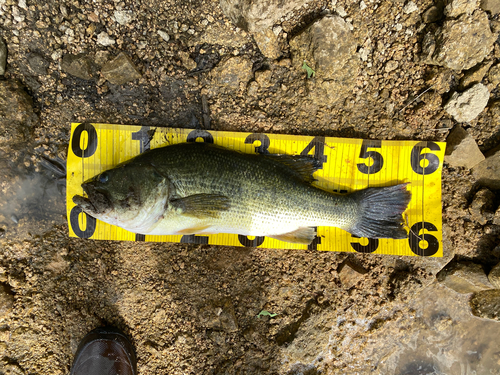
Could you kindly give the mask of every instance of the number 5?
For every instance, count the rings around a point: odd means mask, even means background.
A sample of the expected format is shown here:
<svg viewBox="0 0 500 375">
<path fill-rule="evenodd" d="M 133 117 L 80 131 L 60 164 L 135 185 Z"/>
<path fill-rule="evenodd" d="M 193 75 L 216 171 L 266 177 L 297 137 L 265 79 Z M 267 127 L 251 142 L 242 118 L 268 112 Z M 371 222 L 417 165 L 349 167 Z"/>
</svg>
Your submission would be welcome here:
<svg viewBox="0 0 500 375">
<path fill-rule="evenodd" d="M 360 153 L 359 158 L 364 159 L 371 158 L 374 164 L 370 165 L 367 165 L 363 163 L 357 163 L 358 170 L 362 173 L 367 174 L 374 174 L 380 171 L 384 164 L 384 160 L 381 154 L 375 151 L 368 151 L 367 148 L 381 148 L 381 140 L 363 140 L 363 141 Z"/>
</svg>

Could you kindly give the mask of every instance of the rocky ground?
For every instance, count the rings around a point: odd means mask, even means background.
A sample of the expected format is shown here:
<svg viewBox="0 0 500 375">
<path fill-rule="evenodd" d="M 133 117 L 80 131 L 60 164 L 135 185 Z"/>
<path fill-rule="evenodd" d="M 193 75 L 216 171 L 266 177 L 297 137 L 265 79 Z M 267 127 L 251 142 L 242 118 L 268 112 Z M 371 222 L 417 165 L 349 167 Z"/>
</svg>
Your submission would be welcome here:
<svg viewBox="0 0 500 375">
<path fill-rule="evenodd" d="M 91 329 L 105 323 L 115 324 L 129 335 L 137 351 L 140 374 L 499 374 L 500 358 L 495 343 L 499 335 L 500 257 L 500 44 L 500 0 L 397 1 L 393 0 L 287 0 L 219 0 L 137 0 L 0 0 L 0 346 L 0 374 L 67 374 L 79 341 Z M 201 103 L 207 100 L 212 129 L 388 139 L 449 140 L 443 178 L 444 258 L 440 259 L 168 244 L 97 242 L 68 238 L 64 202 L 64 168 L 71 121 L 190 127 L 207 123 Z M 257 317 L 263 309 L 277 315 Z"/>
</svg>

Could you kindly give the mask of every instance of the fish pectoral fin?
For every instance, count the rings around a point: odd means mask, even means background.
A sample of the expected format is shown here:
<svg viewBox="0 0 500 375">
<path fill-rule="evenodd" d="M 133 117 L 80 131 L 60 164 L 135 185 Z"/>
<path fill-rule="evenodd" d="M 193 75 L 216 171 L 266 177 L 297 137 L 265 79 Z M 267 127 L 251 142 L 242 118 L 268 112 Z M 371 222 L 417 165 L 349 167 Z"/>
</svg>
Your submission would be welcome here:
<svg viewBox="0 0 500 375">
<path fill-rule="evenodd" d="M 316 235 L 316 231 L 315 228 L 309 227 L 302 227 L 294 231 L 287 233 L 277 235 L 267 236 L 281 241 L 292 243 L 305 244 L 310 244 L 314 239 Z"/>
<path fill-rule="evenodd" d="M 230 206 L 230 200 L 227 196 L 212 194 L 197 194 L 170 201 L 169 203 L 173 208 L 181 211 L 180 213 L 188 216 L 192 216 L 200 219 L 217 217 L 222 212 L 229 210 Z"/>
</svg>

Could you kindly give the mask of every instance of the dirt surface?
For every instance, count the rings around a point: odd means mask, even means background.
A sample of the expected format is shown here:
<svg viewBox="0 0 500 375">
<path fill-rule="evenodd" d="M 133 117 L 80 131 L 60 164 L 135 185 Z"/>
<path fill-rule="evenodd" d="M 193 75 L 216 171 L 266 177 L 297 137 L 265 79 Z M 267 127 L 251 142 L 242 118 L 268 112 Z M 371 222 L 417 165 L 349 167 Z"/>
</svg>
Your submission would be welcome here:
<svg viewBox="0 0 500 375">
<path fill-rule="evenodd" d="M 468 22 L 443 15 L 443 5 L 427 0 L 415 2 L 366 0 L 312 1 L 273 23 L 278 51 L 263 52 L 259 34 L 238 28 L 224 15 L 217 1 L 0 0 L 0 32 L 8 51 L 5 75 L 1 79 L 0 185 L 0 374 L 68 374 L 79 341 L 89 330 L 104 324 L 114 324 L 126 332 L 137 350 L 139 374 L 452 374 L 461 373 L 497 374 L 498 358 L 490 344 L 470 346 L 476 357 L 460 352 L 445 358 L 424 349 L 413 355 L 419 345 L 442 348 L 455 337 L 466 337 L 471 328 L 497 333 L 497 324 L 470 317 L 467 298 L 436 284 L 435 274 L 452 258 L 480 263 L 487 272 L 500 261 L 500 222 L 494 216 L 500 200 L 494 188 L 486 205 L 472 204 L 481 186 L 470 170 L 445 163 L 443 174 L 443 259 L 172 244 L 121 243 L 68 238 L 64 199 L 64 168 L 71 122 L 98 122 L 191 128 L 203 125 L 202 96 L 207 98 L 212 129 L 385 139 L 417 139 L 443 142 L 457 122 L 443 107 L 455 91 L 463 92 L 467 83 L 482 82 L 491 92 L 486 107 L 475 119 L 462 124 L 486 156 L 500 145 L 499 80 L 500 45 L 489 35 L 480 49 L 486 53 L 469 71 L 452 70 L 444 65 L 431 65 L 422 54 L 422 45 L 453 22 Z M 289 44 L 317 20 L 332 13 L 341 17 L 355 47 L 341 51 L 349 62 L 340 74 L 354 77 L 343 98 L 320 94 L 335 89 L 335 69 L 326 77 L 319 58 L 315 67 L 319 77 L 307 78 Z M 128 56 L 118 78 L 114 65 L 106 65 L 122 52 Z M 489 12 L 486 17 L 494 34 L 498 29 L 498 16 Z M 430 316 L 423 301 L 440 295 Z M 75 55 L 83 62 L 75 68 L 64 56 Z M 126 83 L 110 83 L 126 74 L 134 79 Z M 426 332 L 437 339 L 432 343 L 417 335 Z M 277 315 L 257 317 L 263 309 Z M 441 302 L 449 297 L 449 307 Z"/>
</svg>

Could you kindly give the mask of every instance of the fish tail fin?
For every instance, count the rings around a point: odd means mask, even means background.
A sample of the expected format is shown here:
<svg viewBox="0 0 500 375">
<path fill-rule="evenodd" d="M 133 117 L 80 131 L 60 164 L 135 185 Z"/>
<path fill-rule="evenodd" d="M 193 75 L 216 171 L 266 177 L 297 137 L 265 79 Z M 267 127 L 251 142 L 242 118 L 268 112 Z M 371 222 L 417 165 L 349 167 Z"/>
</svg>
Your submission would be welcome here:
<svg viewBox="0 0 500 375">
<path fill-rule="evenodd" d="M 348 231 L 352 234 L 359 237 L 374 238 L 384 238 L 403 239 L 408 237 L 407 233 L 403 226 L 404 224 L 402 213 L 405 211 L 411 199 L 411 193 L 407 189 L 407 183 L 396 185 L 395 186 L 374 188 L 368 188 L 351 194 L 351 197 L 355 199 L 359 205 L 359 219 Z"/>
</svg>

